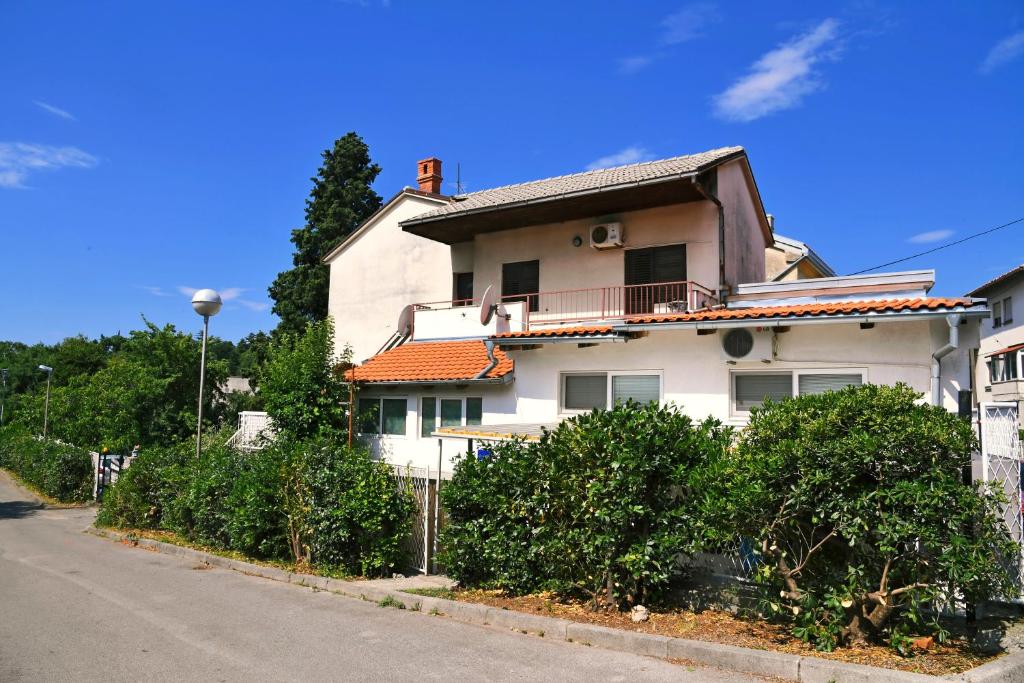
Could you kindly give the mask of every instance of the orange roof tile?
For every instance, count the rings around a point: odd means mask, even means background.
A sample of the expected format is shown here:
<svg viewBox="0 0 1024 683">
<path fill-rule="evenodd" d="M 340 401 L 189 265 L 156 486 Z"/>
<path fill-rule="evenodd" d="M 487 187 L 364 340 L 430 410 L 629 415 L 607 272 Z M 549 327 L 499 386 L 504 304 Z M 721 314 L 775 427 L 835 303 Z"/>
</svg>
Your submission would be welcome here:
<svg viewBox="0 0 1024 683">
<path fill-rule="evenodd" d="M 660 315 L 635 316 L 626 319 L 626 324 L 642 324 L 666 322 L 691 322 L 733 320 L 747 320 L 816 317 L 929 310 L 933 311 L 958 307 L 970 307 L 977 304 L 970 299 L 929 297 L 879 300 L 839 301 L 780 306 L 757 307 L 726 309 L 716 309 L 686 313 L 676 313 Z"/>
<path fill-rule="evenodd" d="M 409 342 L 375 356 L 346 373 L 346 379 L 350 381 L 354 378 L 356 382 L 418 382 L 472 380 L 490 363 L 484 342 L 480 340 L 465 340 L 467 341 Z M 485 379 L 498 379 L 513 371 L 513 361 L 496 347 L 494 353 L 499 362 L 487 375 Z"/>
<path fill-rule="evenodd" d="M 612 334 L 629 331 L 624 328 L 629 325 L 680 322 L 709 322 L 731 320 L 753 320 L 823 317 L 846 315 L 916 311 L 935 311 L 961 307 L 983 306 L 985 304 L 962 298 L 929 297 L 879 300 L 842 301 L 791 305 L 708 310 L 684 313 L 633 316 L 626 318 L 621 325 L 584 326 L 555 328 L 543 328 L 521 332 L 513 332 L 496 335 L 495 340 L 561 337 L 582 337 L 598 334 Z"/>
<path fill-rule="evenodd" d="M 533 338 L 540 337 L 570 337 L 613 334 L 613 329 L 611 325 L 603 325 L 601 326 L 582 326 L 560 327 L 543 327 L 532 330 L 521 332 L 507 332 L 494 335 L 493 339 L 518 338 L 529 337 Z"/>
</svg>

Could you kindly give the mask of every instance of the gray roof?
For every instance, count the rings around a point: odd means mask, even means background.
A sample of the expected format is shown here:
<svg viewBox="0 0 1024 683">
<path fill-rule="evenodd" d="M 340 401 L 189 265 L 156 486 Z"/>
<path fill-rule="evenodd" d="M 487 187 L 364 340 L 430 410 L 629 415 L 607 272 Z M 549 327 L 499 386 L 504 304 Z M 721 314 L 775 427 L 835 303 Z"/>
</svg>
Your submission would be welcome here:
<svg viewBox="0 0 1024 683">
<path fill-rule="evenodd" d="M 566 175 L 452 196 L 452 202 L 403 222 L 403 225 L 478 211 L 494 209 L 511 204 L 518 204 L 598 190 L 641 184 L 698 172 L 730 157 L 745 153 L 743 147 L 725 147 L 704 152 L 665 159 Z"/>
<path fill-rule="evenodd" d="M 1024 263 L 998 276 L 969 292 L 966 296 L 978 296 L 984 293 L 988 290 L 996 286 L 1004 283 L 1019 275 L 1024 274 Z"/>
</svg>

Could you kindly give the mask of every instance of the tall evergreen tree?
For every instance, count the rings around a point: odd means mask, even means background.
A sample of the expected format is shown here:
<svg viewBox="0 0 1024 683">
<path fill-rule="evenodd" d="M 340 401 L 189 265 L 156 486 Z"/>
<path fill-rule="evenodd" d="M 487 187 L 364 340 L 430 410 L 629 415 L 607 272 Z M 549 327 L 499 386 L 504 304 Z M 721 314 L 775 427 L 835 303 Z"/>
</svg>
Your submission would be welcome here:
<svg viewBox="0 0 1024 683">
<path fill-rule="evenodd" d="M 321 263 L 323 256 L 352 232 L 382 204 L 381 197 L 370 187 L 382 169 L 370 159 L 368 146 L 358 134 L 350 132 L 334 142 L 333 148 L 322 152 L 323 164 L 313 179 L 313 188 L 306 202 L 304 227 L 292 231 L 291 240 L 295 246 L 292 269 L 280 273 L 268 291 L 274 302 L 273 310 L 281 319 L 278 331 L 296 333 L 303 332 L 307 323 L 324 319 L 327 315 L 329 278 L 329 268 Z"/>
</svg>

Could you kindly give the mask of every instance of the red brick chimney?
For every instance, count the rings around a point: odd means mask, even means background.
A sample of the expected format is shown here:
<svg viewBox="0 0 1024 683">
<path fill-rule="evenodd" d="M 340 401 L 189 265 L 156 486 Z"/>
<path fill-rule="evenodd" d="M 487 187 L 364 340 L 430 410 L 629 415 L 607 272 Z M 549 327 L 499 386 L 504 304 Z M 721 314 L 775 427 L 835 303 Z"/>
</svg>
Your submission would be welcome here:
<svg viewBox="0 0 1024 683">
<path fill-rule="evenodd" d="M 417 161 L 417 180 L 420 191 L 435 194 L 441 194 L 442 181 L 441 168 L 442 160 L 433 157 Z"/>
</svg>

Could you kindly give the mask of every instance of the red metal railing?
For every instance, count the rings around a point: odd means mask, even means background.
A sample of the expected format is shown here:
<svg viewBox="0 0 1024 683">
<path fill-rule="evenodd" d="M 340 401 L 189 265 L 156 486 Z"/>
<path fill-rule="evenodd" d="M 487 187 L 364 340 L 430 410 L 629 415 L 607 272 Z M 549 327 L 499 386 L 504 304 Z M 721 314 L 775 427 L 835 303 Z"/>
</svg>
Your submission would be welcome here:
<svg viewBox="0 0 1024 683">
<path fill-rule="evenodd" d="M 526 302 L 526 324 L 554 324 L 626 318 L 635 315 L 662 314 L 700 310 L 718 303 L 713 291 L 693 281 L 679 281 L 654 284 L 624 285 L 531 293 L 502 296 L 502 302 Z M 437 309 L 479 304 L 479 299 L 416 304 L 419 310 Z"/>
</svg>

